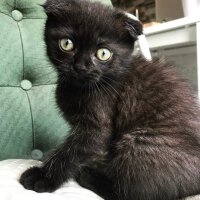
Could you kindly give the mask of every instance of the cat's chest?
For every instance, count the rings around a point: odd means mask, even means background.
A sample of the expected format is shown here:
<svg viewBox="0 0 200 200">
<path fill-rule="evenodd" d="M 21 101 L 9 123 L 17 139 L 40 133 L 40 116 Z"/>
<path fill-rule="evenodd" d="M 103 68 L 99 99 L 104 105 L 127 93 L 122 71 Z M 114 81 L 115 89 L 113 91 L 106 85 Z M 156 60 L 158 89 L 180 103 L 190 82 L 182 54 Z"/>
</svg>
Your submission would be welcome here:
<svg viewBox="0 0 200 200">
<path fill-rule="evenodd" d="M 93 96 L 86 94 L 69 92 L 61 90 L 57 92 L 56 96 L 57 98 L 57 102 L 61 110 L 67 118 L 70 118 L 78 116 L 86 116 L 89 118 L 95 118 L 100 121 L 102 121 L 106 120 L 110 121 L 109 116 L 111 115 L 112 109 L 113 99 L 107 97 L 102 95 L 97 96 Z"/>
</svg>

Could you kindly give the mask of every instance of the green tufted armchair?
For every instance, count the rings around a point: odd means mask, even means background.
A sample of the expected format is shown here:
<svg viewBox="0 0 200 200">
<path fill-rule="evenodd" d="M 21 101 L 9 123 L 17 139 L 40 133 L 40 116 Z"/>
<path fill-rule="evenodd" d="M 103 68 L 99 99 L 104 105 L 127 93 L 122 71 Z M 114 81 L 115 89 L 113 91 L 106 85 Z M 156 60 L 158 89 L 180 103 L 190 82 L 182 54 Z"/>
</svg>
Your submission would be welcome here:
<svg viewBox="0 0 200 200">
<path fill-rule="evenodd" d="M 69 127 L 60 114 L 55 102 L 54 96 L 54 92 L 56 85 L 56 74 L 53 68 L 49 62 L 45 52 L 45 46 L 43 40 L 43 32 L 46 16 L 40 4 L 44 4 L 45 0 L 0 0 L 0 159 L 17 158 L 24 158 L 41 159 L 51 149 L 61 142 L 63 137 L 67 134 Z M 104 0 L 103 3 L 111 4 L 109 0 Z"/>
</svg>

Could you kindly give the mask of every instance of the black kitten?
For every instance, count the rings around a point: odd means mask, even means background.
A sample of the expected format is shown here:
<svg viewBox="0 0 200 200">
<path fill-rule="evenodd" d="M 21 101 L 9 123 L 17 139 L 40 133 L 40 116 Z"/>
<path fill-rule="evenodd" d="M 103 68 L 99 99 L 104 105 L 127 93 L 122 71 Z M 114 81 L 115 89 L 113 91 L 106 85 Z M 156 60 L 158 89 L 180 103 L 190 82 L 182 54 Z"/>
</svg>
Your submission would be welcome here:
<svg viewBox="0 0 200 200">
<path fill-rule="evenodd" d="M 48 0 L 44 7 L 48 16 L 45 34 L 48 55 L 58 72 L 58 84 L 56 94 L 57 103 L 62 111 L 66 120 L 71 124 L 71 133 L 64 143 L 46 160 L 41 168 L 35 167 L 28 170 L 21 176 L 20 181 L 26 188 L 40 192 L 53 191 L 70 178 L 75 178 L 82 186 L 92 190 L 107 200 L 172 200 L 200 193 L 200 110 L 196 99 L 191 93 L 189 88 L 171 67 L 158 61 L 147 62 L 142 58 L 132 56 L 132 49 L 137 36 L 142 33 L 142 24 L 127 17 L 123 12 L 95 3 L 71 0 Z"/>
</svg>

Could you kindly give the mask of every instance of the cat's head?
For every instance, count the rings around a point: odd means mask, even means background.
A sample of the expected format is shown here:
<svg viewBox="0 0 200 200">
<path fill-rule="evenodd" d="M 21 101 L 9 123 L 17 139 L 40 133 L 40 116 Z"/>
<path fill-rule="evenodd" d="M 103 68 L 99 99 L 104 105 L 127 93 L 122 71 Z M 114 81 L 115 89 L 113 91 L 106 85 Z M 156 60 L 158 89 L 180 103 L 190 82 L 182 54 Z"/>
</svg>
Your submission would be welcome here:
<svg viewBox="0 0 200 200">
<path fill-rule="evenodd" d="M 136 40 L 138 35 L 142 34 L 142 26 L 140 22 L 130 18 L 123 12 L 103 5 L 99 3 L 80 0 L 48 0 L 44 6 L 44 7 L 48 17 L 45 30 L 45 39 L 47 46 L 47 52 L 50 59 L 58 71 L 59 77 L 77 86 L 84 86 L 91 82 L 95 82 L 107 80 L 107 81 L 111 80 L 118 81 L 127 73 L 132 55 L 134 43 Z"/>
</svg>

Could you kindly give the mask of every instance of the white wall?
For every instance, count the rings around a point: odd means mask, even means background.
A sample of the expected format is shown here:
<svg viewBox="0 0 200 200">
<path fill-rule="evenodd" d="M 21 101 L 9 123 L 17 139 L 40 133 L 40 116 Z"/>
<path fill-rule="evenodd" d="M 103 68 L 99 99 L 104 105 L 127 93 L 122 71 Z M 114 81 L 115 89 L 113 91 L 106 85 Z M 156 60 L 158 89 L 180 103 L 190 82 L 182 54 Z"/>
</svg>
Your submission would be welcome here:
<svg viewBox="0 0 200 200">
<path fill-rule="evenodd" d="M 166 19 L 168 21 L 173 19 L 177 19 L 183 17 L 183 12 L 182 1 L 180 0 L 156 0 L 156 17 L 157 21 L 162 21 Z"/>
</svg>

